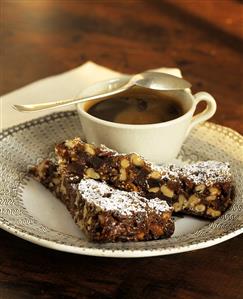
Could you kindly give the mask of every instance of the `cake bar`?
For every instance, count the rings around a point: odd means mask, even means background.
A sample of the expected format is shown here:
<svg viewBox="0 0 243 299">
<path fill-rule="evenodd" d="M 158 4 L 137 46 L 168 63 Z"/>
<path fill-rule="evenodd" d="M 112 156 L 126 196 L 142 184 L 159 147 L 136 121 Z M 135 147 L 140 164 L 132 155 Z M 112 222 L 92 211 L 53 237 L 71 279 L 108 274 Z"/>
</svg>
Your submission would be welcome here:
<svg viewBox="0 0 243 299">
<path fill-rule="evenodd" d="M 222 215 L 223 212 L 227 210 L 232 203 L 234 195 L 234 188 L 232 182 L 232 175 L 231 175 L 229 163 L 214 161 L 206 161 L 204 162 L 200 162 L 189 165 L 185 165 L 184 167 L 178 169 L 178 174 L 182 185 L 178 199 L 173 204 L 175 212 L 181 211 L 188 214 L 203 215 L 209 218 L 217 218 Z"/>
<path fill-rule="evenodd" d="M 40 182 L 57 196 L 66 205 L 74 220 L 88 238 L 89 240 L 102 242 L 129 241 L 139 241 L 154 240 L 171 236 L 174 231 L 174 224 L 171 218 L 172 210 L 165 201 L 161 201 L 159 198 L 147 199 L 135 192 L 122 191 L 109 186 L 104 182 L 92 179 L 81 179 L 77 176 L 62 173 L 63 175 L 58 174 L 56 165 L 46 159 L 31 170 L 32 175 Z"/>
<path fill-rule="evenodd" d="M 58 172 L 68 174 L 77 175 L 80 179 L 85 178 L 90 178 L 105 181 L 116 188 L 127 191 L 133 191 L 140 192 L 147 198 L 152 198 L 157 197 L 162 200 L 166 200 L 168 204 L 173 205 L 175 212 L 201 216 L 205 218 L 217 218 L 231 205 L 233 194 L 232 178 L 230 172 L 230 168 L 228 163 L 212 161 L 200 162 L 188 166 L 180 167 L 173 165 L 162 167 L 158 167 L 145 160 L 139 155 L 135 153 L 127 154 L 120 154 L 103 146 L 98 147 L 84 142 L 77 137 L 72 140 L 67 140 L 57 145 L 55 149 L 58 165 Z"/>
</svg>

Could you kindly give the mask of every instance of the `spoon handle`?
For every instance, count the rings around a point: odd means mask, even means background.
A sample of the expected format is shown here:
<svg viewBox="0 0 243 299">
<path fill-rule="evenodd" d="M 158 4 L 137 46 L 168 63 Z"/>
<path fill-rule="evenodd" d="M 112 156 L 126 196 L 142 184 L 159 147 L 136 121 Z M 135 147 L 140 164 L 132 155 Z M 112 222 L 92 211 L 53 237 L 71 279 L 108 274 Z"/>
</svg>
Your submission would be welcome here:
<svg viewBox="0 0 243 299">
<path fill-rule="evenodd" d="M 13 105 L 14 109 L 20 112 L 31 112 L 42 111 L 44 110 L 67 106 L 72 104 L 76 104 L 92 100 L 96 100 L 108 97 L 122 92 L 133 86 L 134 84 L 130 82 L 129 82 L 117 90 L 115 90 L 105 93 L 82 98 L 70 99 L 61 100 L 37 104 L 17 105 Z"/>
</svg>

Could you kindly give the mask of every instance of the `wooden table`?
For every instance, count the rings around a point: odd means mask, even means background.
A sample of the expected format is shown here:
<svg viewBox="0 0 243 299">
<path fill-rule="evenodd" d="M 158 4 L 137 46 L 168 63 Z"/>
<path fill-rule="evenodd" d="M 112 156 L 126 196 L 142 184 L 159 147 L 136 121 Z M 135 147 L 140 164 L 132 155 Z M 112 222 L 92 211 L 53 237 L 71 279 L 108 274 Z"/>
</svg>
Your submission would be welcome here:
<svg viewBox="0 0 243 299">
<path fill-rule="evenodd" d="M 218 104 L 218 109 L 213 121 L 243 133 L 242 50 L 242 1 L 209 1 L 197 0 L 145 1 L 65 1 L 51 0 L 34 1 L 30 0 L 14 1 L 2 1 L 0 13 L 1 67 L 0 94 L 6 93 L 38 79 L 65 71 L 89 60 L 122 72 L 138 72 L 146 69 L 164 66 L 181 68 L 186 79 L 192 82 L 194 92 L 205 90 L 214 95 Z M 0 298 L 20 299 L 25 298 L 185 298 L 220 298 L 230 299 L 243 298 L 243 258 L 242 254 L 243 238 L 240 236 L 211 248 L 175 255 L 150 258 L 130 259 L 117 259 L 80 256 L 46 249 L 24 241 L 1 230 L 0 235 Z"/>
</svg>

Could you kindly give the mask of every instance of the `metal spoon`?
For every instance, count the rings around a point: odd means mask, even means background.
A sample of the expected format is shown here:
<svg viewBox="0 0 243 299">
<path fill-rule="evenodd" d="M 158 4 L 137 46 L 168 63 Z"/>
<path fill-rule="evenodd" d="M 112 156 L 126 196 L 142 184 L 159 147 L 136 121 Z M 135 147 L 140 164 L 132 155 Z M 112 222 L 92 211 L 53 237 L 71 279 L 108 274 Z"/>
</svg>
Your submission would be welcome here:
<svg viewBox="0 0 243 299">
<path fill-rule="evenodd" d="M 50 109 L 67 106 L 72 104 L 76 104 L 81 103 L 87 101 L 100 99 L 108 97 L 122 92 L 134 86 L 138 86 L 140 87 L 163 91 L 182 90 L 186 89 L 191 87 L 191 84 L 185 80 L 168 74 L 156 72 L 144 72 L 130 77 L 127 83 L 122 86 L 118 88 L 113 89 L 109 88 L 109 92 L 97 95 L 92 95 L 88 97 L 81 98 L 60 100 L 52 102 L 42 103 L 38 104 L 18 105 L 13 105 L 13 108 L 21 112 L 32 112 Z"/>
</svg>

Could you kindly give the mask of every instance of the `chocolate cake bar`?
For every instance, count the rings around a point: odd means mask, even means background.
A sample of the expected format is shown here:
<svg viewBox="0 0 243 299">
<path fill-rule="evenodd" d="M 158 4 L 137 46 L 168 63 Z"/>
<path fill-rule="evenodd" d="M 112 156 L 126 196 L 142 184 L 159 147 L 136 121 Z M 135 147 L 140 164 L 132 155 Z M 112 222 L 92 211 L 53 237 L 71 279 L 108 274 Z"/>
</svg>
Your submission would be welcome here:
<svg viewBox="0 0 243 299">
<path fill-rule="evenodd" d="M 229 163 L 226 163 L 214 161 L 206 161 L 184 166 L 184 167 L 177 170 L 182 185 L 177 200 L 173 202 L 173 205 L 175 212 L 181 211 L 188 214 L 202 215 L 208 218 L 218 218 L 231 205 L 234 195 L 234 188 L 232 182 L 232 176 L 231 176 Z"/>
<path fill-rule="evenodd" d="M 70 174 L 58 174 L 56 165 L 50 161 L 46 160 L 30 170 L 32 175 L 64 202 L 75 221 L 90 240 L 103 242 L 112 241 L 138 241 L 153 240 L 171 236 L 174 231 L 174 224 L 171 218 L 172 210 L 165 201 L 160 201 L 162 199 L 156 198 L 149 200 L 141 196 L 136 192 L 128 192 L 119 190 L 109 186 L 104 182 L 99 181 L 92 179 L 80 179 L 79 176 L 74 176 Z"/>
<path fill-rule="evenodd" d="M 85 178 L 90 178 L 105 181 L 116 188 L 127 191 L 133 191 L 140 192 L 147 198 L 151 198 L 158 197 L 174 207 L 174 211 L 178 213 L 181 212 L 213 219 L 218 217 L 231 205 L 233 194 L 232 180 L 228 163 L 212 161 L 203 162 L 199 162 L 189 166 L 179 167 L 172 165 L 164 167 L 157 167 L 148 162 L 136 153 L 126 154 L 120 154 L 103 146 L 99 147 L 84 142 L 76 138 L 57 145 L 55 149 L 58 163 L 58 171 L 61 175 L 64 173 L 71 175 L 77 175 L 80 179 Z"/>
</svg>

